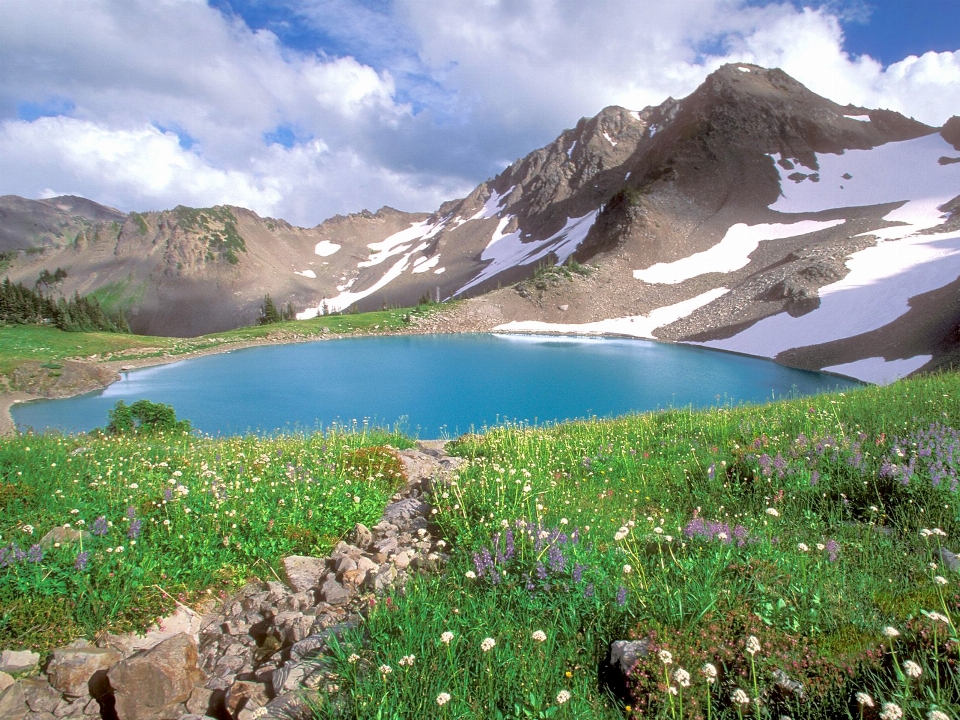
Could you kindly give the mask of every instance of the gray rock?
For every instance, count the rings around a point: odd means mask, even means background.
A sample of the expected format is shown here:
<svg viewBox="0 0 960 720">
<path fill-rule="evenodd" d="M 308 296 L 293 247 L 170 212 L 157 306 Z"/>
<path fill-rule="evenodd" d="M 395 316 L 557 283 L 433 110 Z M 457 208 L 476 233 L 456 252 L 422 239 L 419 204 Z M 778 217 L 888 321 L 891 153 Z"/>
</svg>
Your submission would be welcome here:
<svg viewBox="0 0 960 720">
<path fill-rule="evenodd" d="M 394 564 L 398 570 L 402 570 L 408 567 L 415 556 L 414 551 L 407 549 L 409 550 L 403 550 L 397 553 L 393 559 Z"/>
<path fill-rule="evenodd" d="M 804 686 L 801 682 L 791 679 L 783 669 L 776 669 L 772 673 L 776 686 L 782 690 L 785 694 L 796 696 L 797 699 L 802 700 L 805 698 Z"/>
<path fill-rule="evenodd" d="M 92 698 L 86 697 L 79 697 L 71 699 L 63 699 L 55 709 L 53 713 L 56 718 L 82 717 L 86 707 Z"/>
<path fill-rule="evenodd" d="M 364 524 L 357 523 L 349 535 L 349 540 L 351 544 L 362 550 L 366 550 L 373 543 L 373 534 Z"/>
<path fill-rule="evenodd" d="M 268 686 L 257 682 L 238 681 L 226 691 L 226 708 L 235 718 L 240 710 L 248 709 L 252 710 L 266 706 L 269 701 Z"/>
<path fill-rule="evenodd" d="M 198 715 L 206 715 L 212 711 L 212 701 L 215 694 L 213 690 L 205 687 L 195 687 L 192 691 L 185 705 L 186 712 Z"/>
<path fill-rule="evenodd" d="M 430 511 L 429 506 L 421 500 L 414 498 L 407 498 L 387 505 L 382 516 L 386 521 L 395 525 L 400 529 L 408 529 L 426 525 L 425 517 Z M 417 520 L 422 521 L 418 525 Z"/>
<path fill-rule="evenodd" d="M 198 667 L 198 655 L 196 643 L 191 636 L 181 633 L 148 650 L 139 652 L 113 666 L 108 672 L 110 684 L 114 691 L 117 715 L 121 718 L 136 718 L 140 720 L 151 720 L 169 717 L 175 706 L 186 701 L 190 696 L 195 686 L 205 679 Z"/>
<path fill-rule="evenodd" d="M 628 676 L 639 659 L 646 656 L 649 652 L 649 641 L 645 640 L 633 641 L 626 641 L 622 640 L 613 642 L 610 647 L 610 664 L 618 668 L 624 676 Z"/>
<path fill-rule="evenodd" d="M 24 720 L 29 710 L 26 701 L 21 682 L 16 682 L 0 692 L 0 718 L 7 720 Z"/>
<path fill-rule="evenodd" d="M 32 671 L 37 667 L 40 658 L 39 654 L 29 651 L 22 651 L 4 650 L 0 655 L 0 671 L 10 674 L 18 674 Z"/>
<path fill-rule="evenodd" d="M 296 592 L 302 592 L 310 589 L 318 585 L 320 578 L 326 573 L 326 563 L 325 559 L 303 556 L 290 556 L 282 559 L 281 563 L 287 584 Z"/>
<path fill-rule="evenodd" d="M 27 706 L 34 712 L 45 712 L 52 713 L 61 702 L 61 694 L 51 687 L 44 677 L 28 677 L 20 680 Z"/>
<path fill-rule="evenodd" d="M 351 592 L 335 580 L 327 580 L 322 586 L 320 594 L 323 600 L 331 605 L 341 605 L 347 603 L 351 597 Z"/>
<path fill-rule="evenodd" d="M 941 547 L 939 550 L 939 556 L 942 563 L 946 568 L 952 572 L 956 572 L 960 571 L 960 557 L 956 554 L 945 548 Z"/>
<path fill-rule="evenodd" d="M 109 687 L 106 678 L 106 671 L 123 658 L 118 650 L 93 647 L 67 647 L 55 649 L 47 667 L 47 674 L 51 685 L 57 690 L 67 696 L 75 697 L 90 696 L 96 698 L 108 693 Z"/>
<path fill-rule="evenodd" d="M 301 693 L 293 691 L 279 695 L 266 706 L 268 712 L 267 716 L 262 716 L 263 720 L 309 720 L 314 717 L 312 711 L 303 698 Z"/>
<path fill-rule="evenodd" d="M 39 543 L 43 549 L 48 549 L 56 544 L 63 545 L 79 542 L 81 539 L 86 540 L 92 537 L 88 531 L 82 531 L 66 527 L 55 527 L 49 531 L 40 539 Z"/>
<path fill-rule="evenodd" d="M 15 681 L 13 677 L 5 672 L 0 672 L 0 692 L 1 692 L 10 686 L 14 684 Z"/>
</svg>

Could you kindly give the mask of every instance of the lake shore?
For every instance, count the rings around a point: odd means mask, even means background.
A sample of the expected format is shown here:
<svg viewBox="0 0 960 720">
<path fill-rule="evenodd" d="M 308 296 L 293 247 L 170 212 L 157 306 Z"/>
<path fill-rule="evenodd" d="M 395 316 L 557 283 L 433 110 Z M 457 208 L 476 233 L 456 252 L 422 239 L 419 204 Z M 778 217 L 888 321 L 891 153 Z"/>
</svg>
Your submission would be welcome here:
<svg viewBox="0 0 960 720">
<path fill-rule="evenodd" d="M 42 392 L 9 391 L 0 393 L 0 437 L 16 434 L 16 427 L 10 410 L 15 404 L 43 399 L 62 399 L 102 389 L 120 379 L 120 373 L 130 370 L 163 365 L 252 347 L 322 341 L 353 337 L 491 332 L 501 319 L 499 312 L 490 312 L 485 302 L 468 301 L 451 307 L 447 310 L 424 317 L 414 317 L 409 325 L 401 328 L 336 333 L 304 334 L 284 329 L 256 339 L 229 341 L 196 350 L 174 354 L 159 351 L 139 357 L 129 357 L 118 360 L 110 359 L 94 360 L 87 358 L 76 358 L 64 362 L 63 380 L 53 383 Z"/>
</svg>

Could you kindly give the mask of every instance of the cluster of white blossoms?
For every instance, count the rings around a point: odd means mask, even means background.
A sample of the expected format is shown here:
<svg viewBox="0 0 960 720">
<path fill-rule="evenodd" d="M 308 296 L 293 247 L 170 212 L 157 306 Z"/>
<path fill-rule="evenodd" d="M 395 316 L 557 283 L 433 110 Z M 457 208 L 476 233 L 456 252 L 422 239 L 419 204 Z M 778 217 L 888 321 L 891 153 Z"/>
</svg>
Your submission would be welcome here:
<svg viewBox="0 0 960 720">
<path fill-rule="evenodd" d="M 779 511 L 772 507 L 768 507 L 767 509 L 766 507 L 765 513 L 773 517 L 779 517 L 780 514 Z"/>
<path fill-rule="evenodd" d="M 561 690 L 558 694 L 556 698 L 556 702 L 561 705 L 564 704 L 571 699 L 571 693 L 566 690 Z"/>
<path fill-rule="evenodd" d="M 690 676 L 689 672 L 682 668 L 677 667 L 673 674 L 673 678 L 676 683 L 682 687 L 689 687 L 690 683 Z"/>
<path fill-rule="evenodd" d="M 919 664 L 911 660 L 906 660 L 903 665 L 904 671 L 909 677 L 914 678 L 919 678 L 922 673 L 922 669 Z"/>
<path fill-rule="evenodd" d="M 880 720 L 900 720 L 903 716 L 903 711 L 896 703 L 887 702 L 883 704 L 880 716 Z"/>
<path fill-rule="evenodd" d="M 672 653 L 666 650 L 660 650 L 658 653 L 658 657 L 664 665 L 669 665 L 673 663 L 673 659 Z"/>
<path fill-rule="evenodd" d="M 861 691 L 856 693 L 856 699 L 859 705 L 867 707 L 874 707 L 874 702 L 870 695 L 866 693 Z"/>
<path fill-rule="evenodd" d="M 411 654 L 400 658 L 399 665 L 408 667 L 413 665 L 415 662 L 415 655 Z"/>
<path fill-rule="evenodd" d="M 441 642 L 448 645 L 452 641 L 454 636 L 452 632 L 446 631 L 441 634 L 440 638 Z"/>
<path fill-rule="evenodd" d="M 700 671 L 705 677 L 708 684 L 712 684 L 716 682 L 718 672 L 716 666 L 711 663 L 707 663 L 702 666 Z"/>
<path fill-rule="evenodd" d="M 392 667 L 383 663 L 379 668 L 380 673 L 385 676 L 392 672 Z"/>
<path fill-rule="evenodd" d="M 483 640 L 481 644 L 481 649 L 483 652 L 487 652 L 491 650 L 495 646 L 496 642 L 493 638 L 488 637 Z"/>
<path fill-rule="evenodd" d="M 615 533 L 614 538 L 617 542 L 621 541 L 626 538 L 629 533 L 629 528 L 626 526 L 621 526 L 619 530 Z"/>
<path fill-rule="evenodd" d="M 920 530 L 920 536 L 924 538 L 935 536 L 947 537 L 947 533 L 939 528 L 927 529 L 929 528 L 924 528 Z"/>
<path fill-rule="evenodd" d="M 757 637 L 752 635 L 747 638 L 746 643 L 746 652 L 751 655 L 755 655 L 761 648 L 760 642 Z"/>
<path fill-rule="evenodd" d="M 546 634 L 541 630 L 537 630 L 532 633 L 532 639 L 537 642 L 545 642 L 547 638 Z"/>
<path fill-rule="evenodd" d="M 436 702 L 438 706 L 442 706 L 451 700 L 451 695 L 445 692 L 441 692 L 436 698 Z"/>
<path fill-rule="evenodd" d="M 742 705 L 748 705 L 750 702 L 750 698 L 744 690 L 738 688 L 733 691 L 730 697 L 731 701 L 737 704 Z"/>
<path fill-rule="evenodd" d="M 895 628 L 891 626 L 883 627 L 882 633 L 884 636 L 891 639 L 899 636 L 900 632 Z"/>
</svg>

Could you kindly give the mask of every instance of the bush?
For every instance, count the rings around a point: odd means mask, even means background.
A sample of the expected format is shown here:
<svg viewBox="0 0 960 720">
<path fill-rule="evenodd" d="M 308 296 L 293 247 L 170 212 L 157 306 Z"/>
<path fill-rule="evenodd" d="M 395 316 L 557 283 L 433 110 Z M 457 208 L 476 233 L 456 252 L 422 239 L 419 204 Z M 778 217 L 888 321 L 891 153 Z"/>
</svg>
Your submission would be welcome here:
<svg viewBox="0 0 960 720">
<path fill-rule="evenodd" d="M 177 420 L 175 412 L 172 406 L 160 403 L 156 403 L 146 400 L 138 400 L 128 407 L 123 400 L 117 402 L 114 408 L 108 412 L 109 422 L 105 429 L 107 433 L 114 435 L 137 433 L 152 433 L 166 431 L 178 431 L 189 432 L 192 424 L 187 420 Z"/>
</svg>

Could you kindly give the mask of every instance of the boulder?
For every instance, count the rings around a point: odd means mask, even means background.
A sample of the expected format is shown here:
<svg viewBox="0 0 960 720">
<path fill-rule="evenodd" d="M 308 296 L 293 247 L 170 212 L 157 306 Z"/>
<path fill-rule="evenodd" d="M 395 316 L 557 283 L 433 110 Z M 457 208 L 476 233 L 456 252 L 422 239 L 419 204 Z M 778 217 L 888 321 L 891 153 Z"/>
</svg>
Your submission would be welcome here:
<svg viewBox="0 0 960 720">
<path fill-rule="evenodd" d="M 82 531 L 67 527 L 58 526 L 53 528 L 42 537 L 39 542 L 40 546 L 44 549 L 48 549 L 56 545 L 64 545 L 79 542 L 81 539 L 86 540 L 92 537 L 88 531 Z"/>
<path fill-rule="evenodd" d="M 241 709 L 253 710 L 266 706 L 269 701 L 268 686 L 262 683 L 246 681 L 238 681 L 227 690 L 226 697 L 226 708 L 235 718 Z"/>
<path fill-rule="evenodd" d="M 23 720 L 29 711 L 24 694 L 22 684 L 18 682 L 16 682 L 0 691 L 0 718 L 7 720 Z"/>
<path fill-rule="evenodd" d="M 37 667 L 40 658 L 39 654 L 29 651 L 20 651 L 4 650 L 0 655 L 0 672 L 11 674 L 25 673 L 33 670 Z"/>
<path fill-rule="evenodd" d="M 367 549 L 373 541 L 373 534 L 364 524 L 357 523 L 352 531 L 348 536 L 351 544 L 363 550 Z"/>
<path fill-rule="evenodd" d="M 327 580 L 323 585 L 320 593 L 323 600 L 330 605 L 339 605 L 347 603 L 351 597 L 351 592 L 335 580 Z"/>
<path fill-rule="evenodd" d="M 15 681 L 13 677 L 5 672 L 0 672 L 0 692 L 4 691 L 5 689 L 14 684 Z"/>
<path fill-rule="evenodd" d="M 383 518 L 386 522 L 394 524 L 401 530 L 408 530 L 426 526 L 426 517 L 430 511 L 429 505 L 416 498 L 406 498 L 390 504 L 384 509 Z"/>
<path fill-rule="evenodd" d="M 108 693 L 110 688 L 106 676 L 106 671 L 122 659 L 121 653 L 115 650 L 93 647 L 66 647 L 54 650 L 47 668 L 47 673 L 50 684 L 58 691 L 70 697 L 83 697 L 88 695 L 95 698 Z"/>
<path fill-rule="evenodd" d="M 198 660 L 197 644 L 190 635 L 179 634 L 148 650 L 139 652 L 113 666 L 108 672 L 108 677 L 115 694 L 117 716 L 126 720 L 151 720 L 179 716 L 175 711 L 177 706 L 189 698 L 195 686 L 203 681 L 204 677 L 197 664 Z"/>
<path fill-rule="evenodd" d="M 281 562 L 287 584 L 296 592 L 302 592 L 310 589 L 318 585 L 320 580 L 326 574 L 326 563 L 325 559 L 303 556 L 287 556 Z"/>
<path fill-rule="evenodd" d="M 41 677 L 21 678 L 19 683 L 22 687 L 27 706 L 35 713 L 54 713 L 61 701 L 61 695 L 49 685 L 45 678 Z"/>
</svg>

